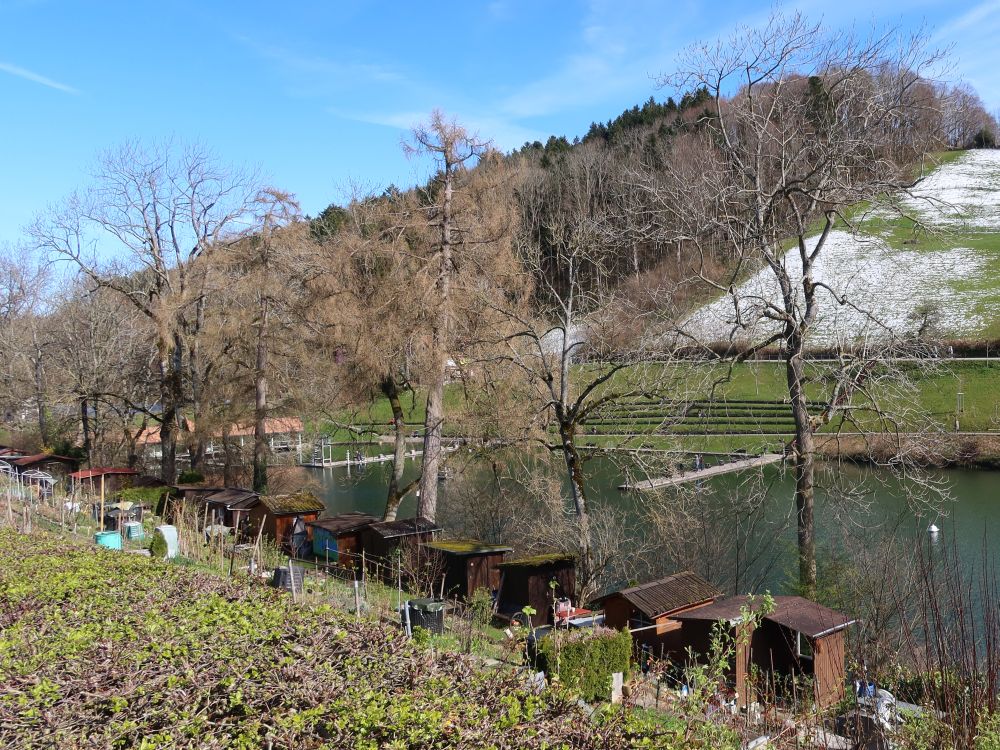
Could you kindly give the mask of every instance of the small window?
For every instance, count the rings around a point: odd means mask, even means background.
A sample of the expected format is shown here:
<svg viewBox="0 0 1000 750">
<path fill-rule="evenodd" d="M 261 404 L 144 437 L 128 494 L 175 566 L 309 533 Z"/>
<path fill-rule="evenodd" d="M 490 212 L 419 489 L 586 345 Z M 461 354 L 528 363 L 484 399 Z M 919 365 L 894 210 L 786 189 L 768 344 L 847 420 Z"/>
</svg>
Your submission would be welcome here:
<svg viewBox="0 0 1000 750">
<path fill-rule="evenodd" d="M 797 644 L 796 651 L 796 656 L 801 659 L 809 660 L 813 660 L 813 651 L 812 644 L 808 637 L 804 636 L 801 632 L 797 632 L 796 635 Z"/>
<path fill-rule="evenodd" d="M 632 630 L 654 626 L 657 623 L 655 623 L 641 612 L 636 612 L 629 618 L 629 628 Z"/>
</svg>

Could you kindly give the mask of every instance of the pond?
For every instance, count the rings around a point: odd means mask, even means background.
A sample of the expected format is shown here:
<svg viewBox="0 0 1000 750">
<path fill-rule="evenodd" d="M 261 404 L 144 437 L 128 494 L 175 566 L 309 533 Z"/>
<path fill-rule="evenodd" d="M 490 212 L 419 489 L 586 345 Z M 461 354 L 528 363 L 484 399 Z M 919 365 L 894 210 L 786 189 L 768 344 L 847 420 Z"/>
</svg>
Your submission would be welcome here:
<svg viewBox="0 0 1000 750">
<path fill-rule="evenodd" d="M 836 557 L 850 535 L 858 540 L 892 537 L 912 556 L 921 547 L 939 554 L 953 552 L 966 572 L 977 573 L 983 569 L 984 553 L 993 556 L 992 540 L 1000 538 L 1000 472 L 962 469 L 935 470 L 926 477 L 945 491 L 948 498 L 931 506 L 912 499 L 921 486 L 878 469 L 839 465 L 826 467 L 820 474 L 816 505 L 817 542 L 821 568 L 825 558 Z M 791 593 L 796 562 L 792 472 L 770 465 L 757 474 L 743 473 L 718 476 L 699 485 L 683 487 L 688 507 L 698 513 L 711 512 L 719 529 L 700 528 L 705 540 L 691 539 L 692 555 L 697 555 L 699 543 L 707 552 L 713 544 L 732 547 L 732 554 L 714 564 L 730 569 L 712 576 L 743 590 Z M 318 485 L 329 514 L 358 510 L 378 516 L 383 512 L 390 464 L 373 464 L 360 468 L 299 469 Z M 670 507 L 677 494 L 623 493 L 616 488 L 623 480 L 621 468 L 607 459 L 595 458 L 587 463 L 587 483 L 592 508 L 613 507 L 645 524 L 648 508 Z M 439 484 L 440 502 L 444 505 L 449 489 L 470 478 L 474 481 L 483 470 L 470 463 L 460 470 L 459 477 Z M 414 514 L 416 502 L 412 492 L 400 508 L 400 517 Z M 408 461 L 405 480 L 414 477 L 420 465 Z M 941 530 L 935 535 L 927 532 L 932 523 Z M 721 506 L 729 512 L 715 514 Z M 733 580 L 733 570 L 738 570 L 738 580 Z"/>
</svg>

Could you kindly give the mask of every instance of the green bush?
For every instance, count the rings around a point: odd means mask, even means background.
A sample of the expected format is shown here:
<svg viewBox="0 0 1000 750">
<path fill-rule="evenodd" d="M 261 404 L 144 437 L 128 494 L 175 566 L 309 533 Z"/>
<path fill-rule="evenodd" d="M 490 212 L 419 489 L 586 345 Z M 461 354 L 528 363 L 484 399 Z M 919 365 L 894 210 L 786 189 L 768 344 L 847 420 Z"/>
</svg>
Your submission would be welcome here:
<svg viewBox="0 0 1000 750">
<path fill-rule="evenodd" d="M 167 556 L 168 548 L 167 543 L 163 535 L 158 532 L 154 532 L 151 539 L 149 547 L 151 557 L 158 559 L 163 559 Z"/>
<path fill-rule="evenodd" d="M 590 702 L 609 699 L 613 673 L 620 672 L 627 676 L 632 652 L 632 638 L 627 630 L 617 631 L 606 628 L 595 628 L 566 631 L 558 631 L 543 638 L 537 646 L 537 665 L 550 676 L 558 676 L 560 682 L 577 690 L 583 699 Z"/>
<path fill-rule="evenodd" d="M 123 489 L 116 493 L 116 497 L 119 501 L 136 503 L 148 505 L 155 509 L 158 505 L 163 495 L 167 491 L 167 487 L 137 487 Z"/>
<path fill-rule="evenodd" d="M 178 484 L 198 484 L 204 482 L 204 476 L 201 472 L 191 469 L 181 471 L 178 477 Z"/>
</svg>

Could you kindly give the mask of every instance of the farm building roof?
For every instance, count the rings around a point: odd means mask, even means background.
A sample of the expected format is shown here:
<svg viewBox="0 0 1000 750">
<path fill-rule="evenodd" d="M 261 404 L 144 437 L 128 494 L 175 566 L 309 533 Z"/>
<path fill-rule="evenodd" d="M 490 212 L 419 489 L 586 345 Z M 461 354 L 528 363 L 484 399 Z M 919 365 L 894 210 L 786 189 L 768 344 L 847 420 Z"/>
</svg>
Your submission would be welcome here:
<svg viewBox="0 0 1000 750">
<path fill-rule="evenodd" d="M 376 517 L 362 512 L 354 511 L 312 521 L 308 525 L 321 528 L 335 535 L 349 533 L 378 522 Z"/>
<path fill-rule="evenodd" d="M 134 475 L 138 474 L 138 470 L 122 467 L 97 467 L 74 472 L 69 475 L 71 478 L 79 480 L 111 475 Z"/>
<path fill-rule="evenodd" d="M 540 554 L 513 560 L 508 560 L 499 564 L 499 567 L 508 568 L 523 568 L 542 567 L 547 565 L 570 564 L 575 563 L 575 556 L 570 553 L 552 553 Z"/>
<path fill-rule="evenodd" d="M 775 596 L 775 611 L 765 615 L 763 619 L 802 633 L 810 638 L 817 638 L 844 629 L 856 621 L 844 614 L 798 596 Z M 673 619 L 684 620 L 733 621 L 739 620 L 743 609 L 751 601 L 745 595 L 722 599 L 702 607 L 673 615 Z M 755 610 L 759 609 L 762 601 L 756 598 L 751 606 Z"/>
<path fill-rule="evenodd" d="M 601 598 L 602 602 L 613 596 L 621 596 L 631 603 L 634 607 L 648 617 L 653 618 L 687 607 L 715 599 L 723 593 L 716 587 L 693 572 L 685 571 L 664 578 L 614 592 Z"/>
<path fill-rule="evenodd" d="M 225 488 L 207 495 L 204 498 L 207 503 L 213 503 L 225 505 L 227 507 L 231 507 L 238 503 L 242 503 L 248 500 L 255 500 L 259 498 L 259 493 L 249 490 L 241 488 Z"/>
<path fill-rule="evenodd" d="M 514 549 L 510 546 L 490 544 L 477 540 L 442 540 L 428 543 L 423 546 L 450 554 L 464 556 L 510 552 Z"/>
<path fill-rule="evenodd" d="M 310 492 L 303 491 L 297 493 L 278 495 L 260 496 L 259 500 L 272 514 L 279 515 L 302 514 L 322 512 L 325 508 L 325 504 Z"/>
<path fill-rule="evenodd" d="M 303 431 L 303 422 L 301 418 L 295 417 L 273 417 L 264 420 L 264 431 L 266 435 L 277 434 L 291 434 Z M 253 423 L 240 423 L 230 426 L 229 433 L 229 437 L 252 436 L 255 431 Z"/>
<path fill-rule="evenodd" d="M 438 532 L 442 530 L 437 524 L 424 517 L 415 517 L 395 521 L 374 523 L 367 527 L 385 539 L 422 534 Z"/>
</svg>

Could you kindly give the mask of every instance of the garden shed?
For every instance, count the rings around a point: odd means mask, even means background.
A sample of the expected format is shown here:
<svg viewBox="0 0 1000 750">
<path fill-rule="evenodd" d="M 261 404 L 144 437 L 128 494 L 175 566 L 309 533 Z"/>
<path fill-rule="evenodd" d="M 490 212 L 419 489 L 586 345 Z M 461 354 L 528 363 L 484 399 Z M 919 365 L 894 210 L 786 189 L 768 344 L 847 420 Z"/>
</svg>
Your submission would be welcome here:
<svg viewBox="0 0 1000 750">
<path fill-rule="evenodd" d="M 527 606 L 531 606 L 536 611 L 531 621 L 536 625 L 551 624 L 553 620 L 552 606 L 553 598 L 568 598 L 575 595 L 575 556 L 569 553 L 551 553 L 505 561 L 499 565 L 500 581 L 497 602 L 498 615 L 510 618 Z M 554 579 L 557 583 L 554 592 L 550 584 Z"/>
<path fill-rule="evenodd" d="M 325 505 L 312 492 L 299 492 L 290 494 L 274 495 L 262 495 L 249 511 L 251 526 L 254 531 L 262 527 L 264 535 L 270 538 L 295 558 L 310 554 L 311 538 L 309 522 L 317 520 L 319 514 L 325 510 Z"/>
<path fill-rule="evenodd" d="M 644 646 L 655 656 L 661 657 L 682 653 L 685 645 L 681 637 L 682 622 L 671 618 L 672 615 L 709 604 L 722 596 L 722 592 L 715 586 L 693 572 L 684 571 L 653 581 L 616 591 L 597 600 L 604 610 L 604 625 L 617 630 L 626 628 L 633 631 L 633 640 L 637 645 Z"/>
<path fill-rule="evenodd" d="M 363 529 L 379 520 L 375 516 L 355 511 L 313 521 L 307 523 L 312 529 L 313 552 L 318 560 L 331 562 L 347 568 L 354 568 L 358 563 L 360 552 L 360 534 Z"/>
<path fill-rule="evenodd" d="M 107 495 L 132 486 L 133 479 L 139 474 L 138 470 L 122 467 L 97 467 L 69 473 L 69 477 L 73 481 L 74 487 L 95 494 L 103 493 Z"/>
<path fill-rule="evenodd" d="M 512 548 L 508 546 L 488 544 L 477 540 L 448 540 L 431 542 L 425 545 L 428 550 L 438 556 L 444 569 L 444 595 L 451 597 L 466 598 L 479 588 L 484 588 L 491 592 L 498 591 L 500 583 L 500 573 L 499 566 Z"/>
<path fill-rule="evenodd" d="M 260 494 L 244 488 L 226 488 L 216 490 L 203 496 L 207 512 L 207 524 L 212 525 L 222 525 L 237 531 L 248 522 L 250 512 L 259 502 Z"/>
<path fill-rule="evenodd" d="M 79 460 L 69 457 L 46 453 L 34 454 L 36 455 L 24 456 L 11 459 L 7 462 L 14 466 L 19 475 L 29 471 L 40 471 L 50 474 L 57 482 L 65 479 L 79 468 Z"/>
<path fill-rule="evenodd" d="M 402 520 L 377 522 L 364 527 L 360 532 L 360 542 L 366 556 L 376 559 L 388 560 L 403 543 L 422 544 L 432 541 L 435 534 L 441 531 L 441 527 L 427 518 L 419 516 Z"/>
<path fill-rule="evenodd" d="M 696 653 L 707 654 L 712 629 L 716 623 L 728 624 L 734 636 L 742 634 L 737 640 L 737 648 L 732 672 L 739 705 L 744 706 L 754 699 L 749 693 L 748 676 L 754 668 L 770 679 L 779 680 L 797 675 L 813 678 L 816 705 L 821 708 L 833 705 L 842 699 L 845 693 L 845 665 L 844 630 L 856 621 L 844 614 L 798 596 L 774 596 L 775 610 L 761 616 L 758 626 L 749 634 L 743 616 L 745 608 L 759 609 L 762 600 L 738 596 L 719 600 L 672 616 L 681 622 L 683 642 Z"/>
</svg>

